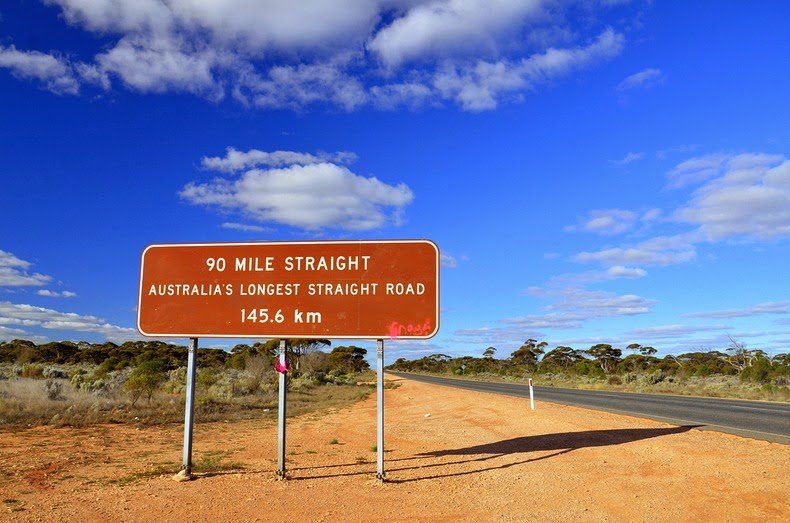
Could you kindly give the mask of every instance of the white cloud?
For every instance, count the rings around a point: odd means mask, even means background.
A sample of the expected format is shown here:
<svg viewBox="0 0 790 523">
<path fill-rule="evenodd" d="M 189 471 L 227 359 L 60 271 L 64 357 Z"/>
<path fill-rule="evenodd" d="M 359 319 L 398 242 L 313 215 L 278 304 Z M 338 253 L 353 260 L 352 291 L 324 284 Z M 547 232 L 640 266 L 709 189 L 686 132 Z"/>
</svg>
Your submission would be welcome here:
<svg viewBox="0 0 790 523">
<path fill-rule="evenodd" d="M 441 253 L 440 258 L 441 266 L 447 268 L 457 268 L 458 264 L 458 260 L 453 256 L 446 253 Z"/>
<path fill-rule="evenodd" d="M 612 278 L 627 278 L 631 279 L 644 277 L 647 273 L 644 269 L 640 268 L 627 267 L 620 265 L 609 267 L 606 271 L 607 275 Z"/>
<path fill-rule="evenodd" d="M 389 67 L 397 66 L 407 61 L 459 55 L 471 50 L 484 49 L 494 50 L 500 37 L 525 23 L 532 17 L 541 13 L 544 1 L 536 0 L 435 0 L 414 6 L 377 33 L 367 46 Z"/>
<path fill-rule="evenodd" d="M 63 291 L 61 292 L 48 290 L 46 289 L 42 289 L 37 291 L 38 295 L 47 297 L 66 298 L 72 298 L 77 296 L 77 294 L 73 292 L 69 291 Z"/>
<path fill-rule="evenodd" d="M 704 181 L 708 179 L 721 174 L 721 169 L 730 156 L 720 153 L 697 157 L 687 160 L 679 164 L 667 173 L 670 188 L 679 188 Z"/>
<path fill-rule="evenodd" d="M 554 276 L 548 280 L 544 287 L 533 286 L 528 288 L 524 294 L 539 296 L 547 296 L 559 289 L 563 289 L 571 287 L 577 287 L 599 282 L 620 279 L 634 279 L 641 278 L 647 275 L 647 271 L 641 268 L 633 267 L 628 267 L 621 265 L 615 265 L 603 270 L 588 271 L 580 273 L 563 274 Z"/>
<path fill-rule="evenodd" d="M 226 229 L 248 232 L 263 232 L 271 230 L 261 226 L 231 222 L 224 222 L 219 226 Z"/>
<path fill-rule="evenodd" d="M 51 276 L 38 273 L 34 273 L 30 274 L 27 270 L 32 264 L 17 257 L 11 253 L 0 250 L 0 287 L 5 286 L 41 286 L 46 284 L 52 280 Z"/>
<path fill-rule="evenodd" d="M 550 48 L 546 51 L 515 62 L 504 60 L 494 62 L 478 61 L 474 64 L 459 66 L 447 63 L 439 69 L 434 79 L 433 84 L 443 98 L 453 99 L 460 104 L 463 109 L 471 111 L 481 111 L 495 108 L 502 97 L 512 93 L 528 90 L 545 81 L 596 61 L 605 59 L 619 54 L 624 44 L 624 37 L 608 28 L 602 33 L 589 46 L 566 49 Z"/>
<path fill-rule="evenodd" d="M 334 153 L 327 153 L 321 152 L 314 154 L 290 151 L 277 151 L 269 152 L 253 149 L 246 152 L 238 150 L 232 147 L 227 147 L 225 157 L 203 157 L 201 163 L 204 168 L 228 173 L 259 166 L 272 167 L 280 167 L 290 165 L 307 165 L 328 162 L 339 164 L 349 164 L 354 162 L 357 158 L 355 154 L 347 151 L 341 151 Z"/>
<path fill-rule="evenodd" d="M 682 316 L 689 317 L 714 318 L 728 318 L 745 317 L 766 314 L 790 314 L 790 301 L 781 301 L 777 302 L 765 302 L 748 308 L 711 311 L 704 311 L 685 314 Z"/>
<path fill-rule="evenodd" d="M 4 267 L 25 269 L 29 268 L 32 264 L 28 262 L 17 257 L 11 253 L 0 250 L 0 267 Z"/>
<path fill-rule="evenodd" d="M 716 242 L 732 238 L 744 238 L 750 240 L 770 240 L 790 235 L 790 161 L 781 155 L 747 153 L 735 155 L 719 153 L 701 156 L 684 161 L 668 172 L 670 187 L 678 188 L 693 184 L 699 185 L 685 204 L 673 212 L 668 220 L 695 225 L 695 229 L 673 235 L 659 236 L 635 244 L 607 247 L 597 251 L 576 253 L 571 259 L 583 263 L 596 262 L 605 266 L 624 265 L 668 265 L 686 262 L 696 258 L 696 245 L 705 242 Z M 615 209 L 591 211 L 588 219 L 575 226 L 566 227 L 565 231 L 586 230 L 613 233 L 627 231 L 636 221 L 635 213 Z M 657 220 L 661 214 L 660 209 L 652 209 L 642 214 L 638 221 L 645 223 Z"/>
<path fill-rule="evenodd" d="M 650 312 L 655 301 L 631 294 L 621 295 L 604 291 L 593 291 L 581 289 L 566 289 L 559 292 L 560 298 L 548 307 L 548 310 L 554 310 L 565 311 L 576 314 L 585 319 L 643 314 Z"/>
<path fill-rule="evenodd" d="M 545 338 L 545 334 L 537 329 L 554 330 L 579 329 L 589 320 L 612 317 L 640 315 L 649 313 L 656 301 L 632 294 L 619 295 L 615 293 L 603 291 L 593 291 L 571 287 L 553 290 L 538 288 L 531 288 L 529 293 L 542 297 L 551 298 L 555 301 L 545 308 L 548 313 L 507 318 L 498 321 L 501 326 L 470 329 L 458 329 L 453 333 L 459 337 L 480 342 L 500 343 L 513 342 L 530 338 Z"/>
<path fill-rule="evenodd" d="M 453 333 L 457 338 L 450 340 L 455 343 L 489 345 L 498 346 L 512 344 L 516 346 L 527 339 L 545 339 L 545 333 L 519 326 L 508 326 L 506 327 L 498 326 L 496 327 L 466 328 L 456 329 Z M 502 350 L 501 356 L 507 354 Z"/>
<path fill-rule="evenodd" d="M 638 223 L 647 224 L 654 221 L 661 215 L 661 209 L 651 209 L 641 214 L 633 211 L 618 209 L 600 209 L 598 210 L 591 210 L 586 218 L 583 219 L 576 225 L 567 226 L 563 229 L 567 232 L 584 231 L 596 233 L 602 235 L 611 235 L 620 234 L 632 230 Z"/>
<path fill-rule="evenodd" d="M 660 69 L 654 68 L 648 68 L 631 75 L 624 79 L 616 88 L 616 90 L 621 92 L 637 88 L 649 88 L 661 83 L 667 78 Z"/>
<path fill-rule="evenodd" d="M 0 340 L 7 340 L 17 336 L 22 336 L 28 333 L 22 329 L 6 327 L 0 324 Z"/>
<path fill-rule="evenodd" d="M 25 304 L 16 304 L 7 302 L 0 302 L 0 324 L 36 326 L 47 329 L 99 333 L 110 339 L 125 340 L 139 338 L 136 329 L 122 327 L 110 324 L 100 318 L 95 316 L 61 312 L 51 309 Z"/>
<path fill-rule="evenodd" d="M 142 92 L 162 93 L 171 91 L 191 93 L 218 100 L 224 96 L 224 91 L 215 78 L 215 70 L 231 62 L 233 58 L 209 48 L 199 47 L 170 38 L 126 37 L 118 42 L 116 46 L 96 56 L 96 62 L 99 70 L 105 74 L 115 74 L 129 87 Z"/>
<path fill-rule="evenodd" d="M 56 94 L 69 94 L 73 95 L 79 93 L 79 82 L 69 64 L 63 59 L 53 55 L 35 51 L 19 51 L 13 45 L 6 47 L 0 45 L 0 68 L 8 69 L 13 75 L 21 79 L 36 80 L 42 83 L 46 89 Z"/>
<path fill-rule="evenodd" d="M 697 225 L 701 233 L 711 242 L 732 237 L 747 237 L 767 239 L 790 235 L 790 161 L 775 155 L 743 154 L 727 157 L 720 165 L 720 176 L 711 180 L 696 190 L 690 202 L 676 212 L 674 216 L 677 220 Z"/>
<path fill-rule="evenodd" d="M 567 232 L 571 232 L 581 230 L 604 235 L 612 235 L 622 233 L 632 229 L 637 220 L 638 216 L 635 212 L 618 209 L 605 209 L 603 210 L 594 210 L 590 211 L 588 217 L 579 224 L 574 226 L 568 226 L 563 229 Z"/>
<path fill-rule="evenodd" d="M 370 87 L 370 94 L 371 100 L 376 107 L 386 110 L 393 110 L 403 106 L 413 109 L 417 109 L 427 104 L 431 104 L 431 100 L 435 98 L 435 94 L 431 87 L 415 81 L 398 83 Z M 435 102 L 431 105 L 438 105 Z"/>
<path fill-rule="evenodd" d="M 210 206 L 239 211 L 245 215 L 260 222 L 273 222 L 309 230 L 326 228 L 356 230 L 374 229 L 392 223 L 399 224 L 403 209 L 413 200 L 413 194 L 405 184 L 389 185 L 377 179 L 357 175 L 344 166 L 328 162 L 303 164 L 298 163 L 278 169 L 252 169 L 245 172 L 236 180 L 218 178 L 206 183 L 191 183 L 186 185 L 179 194 L 184 200 L 196 205 Z"/>
<path fill-rule="evenodd" d="M 691 334 L 695 334 L 700 332 L 721 331 L 725 331 L 733 327 L 725 325 L 708 325 L 696 326 L 675 324 L 669 325 L 632 329 L 626 335 L 636 338 L 649 339 L 672 339 L 681 338 Z"/>
<path fill-rule="evenodd" d="M 113 80 L 141 93 L 186 92 L 217 101 L 230 96 L 246 105 L 265 108 L 301 108 L 324 103 L 349 111 L 365 106 L 386 109 L 435 105 L 450 100 L 471 111 L 492 109 L 504 100 L 518 100 L 547 80 L 620 53 L 624 37 L 610 29 L 602 31 L 599 24 L 582 24 L 584 32 L 570 22 L 578 13 L 564 1 L 552 0 L 345 0 L 341 2 L 302 0 L 297 5 L 288 0 L 210 0 L 43 0 L 60 8 L 67 24 L 95 33 L 102 47 L 91 60 L 72 64 L 56 55 L 0 47 L 0 67 L 8 67 L 20 78 L 37 79 L 54 92 L 77 94 L 83 84 L 109 89 Z M 592 8 L 603 11 L 611 8 L 597 3 Z"/>
<path fill-rule="evenodd" d="M 637 161 L 644 159 L 644 153 L 638 152 L 628 152 L 622 159 L 613 161 L 611 163 L 618 166 L 625 166 Z"/>
<path fill-rule="evenodd" d="M 624 265 L 633 264 L 651 266 L 662 266 L 686 262 L 696 258 L 696 251 L 693 243 L 694 235 L 678 235 L 674 236 L 661 236 L 652 238 L 636 244 L 618 247 L 605 248 L 598 251 L 578 253 L 571 258 L 575 261 L 585 263 L 596 262 L 605 266 Z"/>
<path fill-rule="evenodd" d="M 287 108 L 298 109 L 315 103 L 327 103 L 338 106 L 347 111 L 354 110 L 368 103 L 368 94 L 360 80 L 344 71 L 341 67 L 333 64 L 317 63 L 313 64 L 283 65 L 272 67 L 264 78 L 252 74 L 242 81 L 237 96 L 246 102 L 262 108 Z"/>
</svg>

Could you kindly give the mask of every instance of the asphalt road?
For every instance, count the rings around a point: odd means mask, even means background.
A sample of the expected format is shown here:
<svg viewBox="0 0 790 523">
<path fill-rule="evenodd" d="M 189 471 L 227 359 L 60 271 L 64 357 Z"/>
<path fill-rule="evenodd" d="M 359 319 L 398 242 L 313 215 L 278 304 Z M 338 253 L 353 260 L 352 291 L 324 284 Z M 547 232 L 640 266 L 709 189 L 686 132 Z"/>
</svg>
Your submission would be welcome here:
<svg viewBox="0 0 790 523">
<path fill-rule="evenodd" d="M 790 444 L 790 404 L 781 403 L 651 394 L 593 391 L 535 386 L 535 400 L 584 407 L 647 418 L 682 425 L 699 425 L 699 429 L 709 429 L 774 442 Z M 395 372 L 389 373 L 418 381 L 479 391 L 523 397 L 529 397 L 528 386 L 514 383 L 483 382 Z"/>
</svg>

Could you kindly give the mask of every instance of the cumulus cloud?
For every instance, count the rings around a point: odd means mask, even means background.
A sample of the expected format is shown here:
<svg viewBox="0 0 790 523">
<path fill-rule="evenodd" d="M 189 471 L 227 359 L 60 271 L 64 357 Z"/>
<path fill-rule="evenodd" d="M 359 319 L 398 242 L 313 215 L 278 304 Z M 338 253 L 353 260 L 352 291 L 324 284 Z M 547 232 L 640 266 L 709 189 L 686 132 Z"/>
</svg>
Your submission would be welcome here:
<svg viewBox="0 0 790 523">
<path fill-rule="evenodd" d="M 730 156 L 720 153 L 701 156 L 689 159 L 677 165 L 667 173 L 670 188 L 681 188 L 685 186 L 701 182 L 718 175 L 722 174 L 722 168 L 729 157 Z"/>
<path fill-rule="evenodd" d="M 641 242 L 574 254 L 572 260 L 583 263 L 596 262 L 606 266 L 623 265 L 667 265 L 688 262 L 696 257 L 696 245 L 706 242 L 716 242 L 732 238 L 755 240 L 770 240 L 790 235 L 790 161 L 783 156 L 757 153 L 733 154 L 716 153 L 692 158 L 679 164 L 668 172 L 669 186 L 675 189 L 697 184 L 686 203 L 671 213 L 666 221 L 690 224 L 696 228 L 673 235 L 658 236 Z M 578 225 L 566 227 L 566 231 L 587 230 L 604 234 L 611 234 L 626 231 L 636 223 L 636 214 L 616 209 L 590 211 L 589 217 Z M 657 209 L 651 209 L 640 216 L 639 221 L 648 222 L 656 220 L 662 212 Z"/>
<path fill-rule="evenodd" d="M 626 316 L 649 313 L 656 302 L 633 294 L 619 295 L 615 293 L 604 291 L 593 291 L 582 289 L 566 289 L 559 292 L 559 299 L 548 307 L 548 310 L 557 310 L 579 315 L 582 319 L 586 319 L 617 316 Z"/>
<path fill-rule="evenodd" d="M 101 318 L 94 316 L 62 312 L 51 309 L 25 304 L 16 304 L 7 302 L 0 302 L 0 324 L 11 325 L 37 326 L 46 329 L 97 333 L 105 336 L 109 339 L 127 340 L 140 337 L 136 329 L 122 327 L 110 324 Z"/>
<path fill-rule="evenodd" d="M 551 277 L 543 287 L 537 286 L 530 287 L 523 293 L 536 296 L 547 296 L 558 289 L 562 289 L 570 287 L 578 287 L 600 282 L 621 279 L 637 279 L 647 276 L 647 271 L 641 268 L 635 267 L 629 267 L 621 265 L 615 265 L 603 270 L 599 270 L 587 271 L 579 273 L 563 274 Z"/>
<path fill-rule="evenodd" d="M 714 318 L 729 318 L 744 317 L 767 314 L 790 314 L 790 301 L 780 301 L 778 302 L 764 302 L 751 307 L 736 309 L 732 309 L 713 311 L 703 311 L 684 314 L 685 317 Z"/>
<path fill-rule="evenodd" d="M 45 289 L 37 290 L 38 295 L 47 297 L 64 298 L 72 298 L 77 296 L 77 294 L 71 291 L 63 291 L 61 292 L 57 291 L 53 291 Z"/>
<path fill-rule="evenodd" d="M 126 37 L 118 42 L 116 46 L 96 56 L 96 63 L 100 71 L 106 75 L 113 74 L 120 78 L 125 85 L 138 91 L 155 93 L 176 92 L 185 92 L 204 96 L 211 99 L 218 100 L 224 96 L 224 91 L 215 78 L 216 69 L 233 61 L 231 57 L 204 46 L 196 46 L 172 38 Z"/>
<path fill-rule="evenodd" d="M 23 336 L 29 337 L 28 332 L 22 329 L 5 327 L 0 324 L 0 341 L 10 340 L 16 338 Z"/>
<path fill-rule="evenodd" d="M 500 326 L 493 327 L 468 328 L 456 329 L 452 334 L 457 337 L 452 339 L 451 342 L 458 343 L 484 345 L 500 345 L 511 344 L 516 345 L 522 343 L 527 339 L 545 339 L 546 336 L 544 332 L 528 329 L 522 326 Z"/>
<path fill-rule="evenodd" d="M 637 88 L 649 88 L 661 83 L 665 80 L 665 76 L 660 69 L 654 68 L 648 68 L 631 75 L 624 79 L 621 83 L 617 85 L 616 90 L 621 92 Z"/>
<path fill-rule="evenodd" d="M 246 224 L 231 222 L 224 222 L 219 226 L 222 228 L 246 232 L 264 232 L 270 230 L 265 227 L 254 225 Z"/>
<path fill-rule="evenodd" d="M 537 0 L 436 0 L 416 5 L 382 29 L 373 37 L 368 46 L 388 67 L 397 66 L 406 61 L 458 55 L 479 49 L 494 50 L 499 36 L 527 23 L 531 17 L 541 14 L 544 2 Z"/>
<path fill-rule="evenodd" d="M 440 262 L 442 267 L 449 268 L 457 268 L 458 264 L 458 260 L 453 256 L 446 253 L 441 253 L 440 258 Z"/>
<path fill-rule="evenodd" d="M 318 163 L 300 162 L 280 168 L 246 170 L 237 179 L 217 178 L 205 183 L 189 183 L 179 193 L 184 200 L 192 204 L 239 212 L 252 219 L 266 223 L 278 223 L 308 230 L 328 229 L 369 230 L 393 223 L 399 224 L 403 209 L 414 199 L 411 190 L 404 184 L 390 185 L 375 178 L 355 174 L 345 166 L 325 161 Z M 272 157 L 246 153 L 248 158 L 270 158 Z M 226 165 L 219 162 L 216 167 L 222 168 Z"/>
<path fill-rule="evenodd" d="M 71 67 L 63 58 L 57 56 L 36 51 L 19 51 L 13 45 L 6 47 L 0 45 L 0 68 L 8 69 L 14 76 L 22 79 L 38 81 L 48 90 L 56 94 L 78 94 L 80 82 Z"/>
<path fill-rule="evenodd" d="M 699 326 L 689 325 L 674 324 L 670 325 L 631 329 L 626 335 L 636 338 L 651 339 L 670 339 L 681 338 L 691 334 L 714 331 L 725 331 L 733 327 L 725 325 L 703 325 Z"/>
<path fill-rule="evenodd" d="M 647 272 L 641 268 L 627 267 L 620 265 L 609 267 L 606 271 L 607 275 L 612 278 L 627 278 L 631 279 L 636 278 L 640 278 L 646 276 Z"/>
<path fill-rule="evenodd" d="M 506 95 L 531 89 L 537 85 L 559 75 L 566 74 L 572 70 L 619 54 L 624 44 L 624 37 L 608 28 L 587 46 L 565 49 L 550 48 L 546 51 L 515 62 L 504 60 L 495 62 L 481 61 L 461 66 L 447 63 L 436 74 L 433 83 L 443 98 L 453 99 L 465 109 L 471 111 L 480 111 L 496 108 L 500 99 Z"/>
<path fill-rule="evenodd" d="M 588 320 L 612 317 L 641 315 L 651 312 L 655 301 L 641 296 L 630 294 L 621 295 L 616 293 L 604 291 L 594 291 L 572 287 L 556 289 L 531 288 L 530 293 L 538 296 L 554 299 L 545 309 L 547 313 L 506 318 L 498 321 L 499 326 L 456 330 L 454 334 L 469 341 L 488 342 L 515 342 L 529 338 L 545 338 L 544 330 L 561 330 L 581 328 Z"/>
<path fill-rule="evenodd" d="M 203 157 L 201 163 L 204 168 L 229 173 L 260 166 L 271 167 L 280 167 L 290 165 L 306 165 L 329 162 L 339 164 L 349 164 L 354 162 L 357 157 L 353 152 L 341 151 L 333 153 L 326 153 L 320 152 L 316 154 L 281 150 L 270 152 L 254 149 L 244 152 L 228 146 L 224 157 Z"/>
<path fill-rule="evenodd" d="M 720 175 L 698 188 L 689 202 L 675 213 L 674 217 L 680 221 L 698 225 L 700 233 L 712 241 L 741 236 L 762 239 L 769 239 L 790 235 L 790 162 L 779 155 L 743 154 L 728 157 L 719 163 L 717 171 Z"/>
<path fill-rule="evenodd" d="M 605 248 L 598 251 L 578 253 L 571 258 L 575 261 L 585 263 L 596 262 L 606 266 L 625 265 L 632 264 L 651 266 L 662 266 L 681 263 L 689 261 L 696 257 L 696 250 L 693 243 L 693 235 L 676 235 L 674 236 L 659 236 L 635 244 L 618 247 Z"/>
<path fill-rule="evenodd" d="M 101 46 L 91 60 L 74 64 L 56 54 L 0 47 L 0 65 L 19 77 L 38 80 L 54 93 L 75 94 L 87 83 L 107 90 L 115 83 L 139 92 L 186 92 L 217 101 L 229 96 L 249 106 L 299 109 L 316 104 L 329 104 L 349 111 L 365 106 L 388 109 L 400 106 L 414 107 L 451 101 L 473 112 L 493 108 L 504 100 L 517 100 L 545 81 L 619 54 L 624 38 L 616 31 L 587 23 L 583 32 L 569 22 L 577 13 L 565 2 L 554 0 L 348 0 L 339 3 L 320 0 L 255 2 L 244 0 L 44 0 L 59 7 L 65 22 L 101 37 Z M 618 8 L 599 3 L 593 9 L 604 11 Z"/>
<path fill-rule="evenodd" d="M 12 253 L 0 250 L 0 287 L 5 286 L 41 286 L 46 284 L 52 280 L 51 276 L 38 273 L 29 273 L 27 270 L 32 264 L 15 256 Z"/>
<path fill-rule="evenodd" d="M 590 211 L 587 217 L 583 219 L 576 225 L 567 226 L 563 229 L 567 232 L 583 231 L 590 232 L 602 235 L 614 235 L 623 233 L 631 230 L 639 223 L 646 224 L 656 220 L 662 212 L 658 209 L 651 209 L 641 214 L 633 211 L 618 209 L 601 209 Z"/>
</svg>

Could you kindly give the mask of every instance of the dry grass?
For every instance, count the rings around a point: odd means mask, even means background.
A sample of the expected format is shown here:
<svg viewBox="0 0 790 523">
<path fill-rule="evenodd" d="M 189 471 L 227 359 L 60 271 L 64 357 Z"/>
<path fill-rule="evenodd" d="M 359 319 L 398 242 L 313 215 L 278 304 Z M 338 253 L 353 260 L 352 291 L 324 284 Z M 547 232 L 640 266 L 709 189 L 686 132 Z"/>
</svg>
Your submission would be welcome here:
<svg viewBox="0 0 790 523">
<path fill-rule="evenodd" d="M 25 378 L 0 381 L 0 429 L 13 429 L 41 425 L 66 426 L 85 426 L 102 423 L 132 423 L 142 425 L 154 425 L 184 422 L 184 394 L 155 393 L 150 403 L 142 399 L 132 406 L 128 393 L 118 391 L 102 396 L 90 392 L 72 389 L 68 380 L 60 380 L 63 384 L 62 392 L 63 400 L 47 400 L 45 380 Z M 202 393 L 198 388 L 196 400 L 195 418 L 201 422 L 277 417 L 277 394 L 273 391 L 228 398 Z M 297 391 L 288 392 L 288 416 L 295 416 L 308 412 L 346 406 L 367 396 L 372 389 L 368 386 L 346 385 L 325 385 L 314 387 L 304 387 Z"/>
</svg>

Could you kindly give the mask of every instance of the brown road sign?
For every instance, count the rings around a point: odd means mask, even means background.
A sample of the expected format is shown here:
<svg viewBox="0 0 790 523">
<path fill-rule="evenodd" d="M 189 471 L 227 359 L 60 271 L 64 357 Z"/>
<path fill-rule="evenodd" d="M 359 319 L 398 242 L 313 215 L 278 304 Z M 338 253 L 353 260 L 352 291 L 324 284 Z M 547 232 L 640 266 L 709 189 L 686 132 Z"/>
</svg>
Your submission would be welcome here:
<svg viewBox="0 0 790 523">
<path fill-rule="evenodd" d="M 206 337 L 353 338 L 427 339 L 435 335 L 439 327 L 439 250 L 433 242 L 426 240 L 395 240 L 391 241 L 345 241 L 150 245 L 142 254 L 137 330 L 148 336 Z"/>
</svg>

